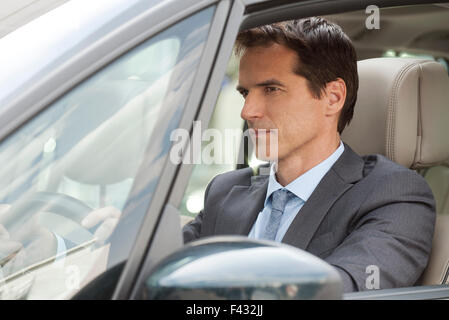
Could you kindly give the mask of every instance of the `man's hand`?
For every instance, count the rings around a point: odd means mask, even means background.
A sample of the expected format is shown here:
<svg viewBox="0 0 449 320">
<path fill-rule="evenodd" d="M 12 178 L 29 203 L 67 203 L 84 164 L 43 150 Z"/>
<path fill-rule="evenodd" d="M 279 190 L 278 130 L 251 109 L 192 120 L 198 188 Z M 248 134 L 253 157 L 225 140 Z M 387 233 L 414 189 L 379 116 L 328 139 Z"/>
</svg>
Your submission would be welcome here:
<svg viewBox="0 0 449 320">
<path fill-rule="evenodd" d="M 114 230 L 119 220 L 121 215 L 121 211 L 116 208 L 112 206 L 106 207 L 94 210 L 85 217 L 82 222 L 82 226 L 86 228 L 90 228 L 101 223 L 94 233 L 94 237 L 97 238 L 96 243 L 98 245 L 103 245 L 107 240 L 110 236 Z"/>
<path fill-rule="evenodd" d="M 0 226 L 0 267 L 13 257 L 18 252 L 22 249 L 22 244 L 19 242 L 11 240 L 8 232 L 1 224 Z"/>
<path fill-rule="evenodd" d="M 2 266 L 9 260 L 19 251 L 22 249 L 22 244 L 19 242 L 11 240 L 9 233 L 4 226 L 0 224 L 0 267 Z M 0 204 L 0 216 L 10 208 L 10 205 L 6 205 Z"/>
<path fill-rule="evenodd" d="M 38 214 L 36 214 L 19 228 L 12 233 L 5 228 L 1 223 L 0 226 L 0 257 L 3 274 L 6 275 L 11 274 L 21 269 L 50 257 L 56 253 L 57 246 L 57 242 L 54 235 L 48 230 L 40 226 L 38 222 Z M 3 203 L 0 207 L 0 223 L 11 206 Z"/>
<path fill-rule="evenodd" d="M 39 213 L 35 214 L 31 219 L 12 232 L 6 229 L 2 224 L 2 220 L 5 220 L 6 216 L 11 205 L 5 204 L 0 204 L 0 266 L 4 275 L 11 274 L 30 265 L 51 257 L 57 253 L 57 241 L 53 233 L 38 223 Z M 94 210 L 85 217 L 81 223 L 83 227 L 88 228 L 99 225 L 94 234 L 96 241 L 96 245 L 102 246 L 108 239 L 114 230 L 121 216 L 121 211 L 114 207 L 110 206 Z"/>
</svg>

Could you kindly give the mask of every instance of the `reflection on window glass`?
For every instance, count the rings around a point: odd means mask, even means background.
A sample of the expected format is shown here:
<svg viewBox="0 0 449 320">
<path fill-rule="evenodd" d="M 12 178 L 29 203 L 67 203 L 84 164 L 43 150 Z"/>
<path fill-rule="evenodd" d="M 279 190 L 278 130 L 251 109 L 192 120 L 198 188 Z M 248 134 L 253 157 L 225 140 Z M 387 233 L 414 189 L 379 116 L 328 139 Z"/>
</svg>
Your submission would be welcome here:
<svg viewBox="0 0 449 320">
<path fill-rule="evenodd" d="M 207 36 L 214 9 L 211 7 L 173 26 L 132 50 L 75 88 L 29 122 L 0 144 L 0 237 L 2 241 L 0 249 L 0 299 L 34 299 L 69 298 L 106 269 L 112 267 L 111 261 L 118 263 L 126 260 L 150 202 L 171 144 L 170 132 L 177 127 L 184 108 Z M 120 234 L 122 222 L 126 221 L 127 233 Z M 137 177 L 138 172 L 142 172 L 143 162 L 145 173 Z M 120 238 L 119 242 L 112 241 L 113 237 Z"/>
</svg>

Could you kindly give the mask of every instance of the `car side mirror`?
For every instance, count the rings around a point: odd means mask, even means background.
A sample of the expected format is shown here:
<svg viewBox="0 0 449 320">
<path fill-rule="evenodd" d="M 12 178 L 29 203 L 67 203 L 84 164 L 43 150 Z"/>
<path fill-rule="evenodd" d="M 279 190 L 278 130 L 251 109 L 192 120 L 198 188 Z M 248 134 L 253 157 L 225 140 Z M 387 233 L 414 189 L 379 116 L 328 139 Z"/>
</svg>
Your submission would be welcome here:
<svg viewBox="0 0 449 320">
<path fill-rule="evenodd" d="M 148 277 L 143 287 L 142 299 L 222 299 L 244 300 L 261 299 L 341 299 L 343 292 L 343 285 L 339 274 L 334 268 L 322 260 L 311 254 L 291 246 L 270 241 L 251 240 L 246 237 L 236 236 L 222 236 L 207 238 L 190 243 L 161 261 L 153 270 Z"/>
</svg>

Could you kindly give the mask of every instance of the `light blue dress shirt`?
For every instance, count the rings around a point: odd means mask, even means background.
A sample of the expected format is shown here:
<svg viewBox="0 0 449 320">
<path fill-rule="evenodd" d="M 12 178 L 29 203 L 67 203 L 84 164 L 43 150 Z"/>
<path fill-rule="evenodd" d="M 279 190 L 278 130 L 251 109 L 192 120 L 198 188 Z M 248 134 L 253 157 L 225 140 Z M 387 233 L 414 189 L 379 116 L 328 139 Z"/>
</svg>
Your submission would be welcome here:
<svg viewBox="0 0 449 320">
<path fill-rule="evenodd" d="M 309 170 L 284 187 L 277 182 L 274 170 L 274 164 L 271 166 L 267 192 L 264 205 L 264 209 L 259 213 L 258 217 L 251 230 L 248 237 L 254 239 L 260 239 L 264 233 L 265 228 L 269 220 L 271 211 L 271 197 L 272 193 L 279 189 L 286 189 L 294 194 L 297 197 L 292 197 L 287 203 L 283 213 L 278 231 L 276 235 L 275 241 L 281 242 L 290 225 L 304 204 L 308 199 L 319 183 L 324 176 L 338 159 L 344 151 L 344 146 L 341 140 L 337 150 L 326 159 Z"/>
</svg>

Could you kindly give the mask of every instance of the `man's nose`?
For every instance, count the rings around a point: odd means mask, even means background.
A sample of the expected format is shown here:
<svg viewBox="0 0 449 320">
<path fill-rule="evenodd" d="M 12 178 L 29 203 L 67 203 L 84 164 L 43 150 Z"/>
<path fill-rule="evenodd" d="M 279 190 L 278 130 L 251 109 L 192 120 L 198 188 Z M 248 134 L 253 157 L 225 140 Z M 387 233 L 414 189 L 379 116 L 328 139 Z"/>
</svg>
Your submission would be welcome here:
<svg viewBox="0 0 449 320">
<path fill-rule="evenodd" d="M 248 93 L 246 97 L 244 105 L 241 112 L 241 118 L 248 121 L 261 118 L 263 117 L 263 113 L 261 101 L 258 101 L 257 97 L 253 94 Z"/>
</svg>

